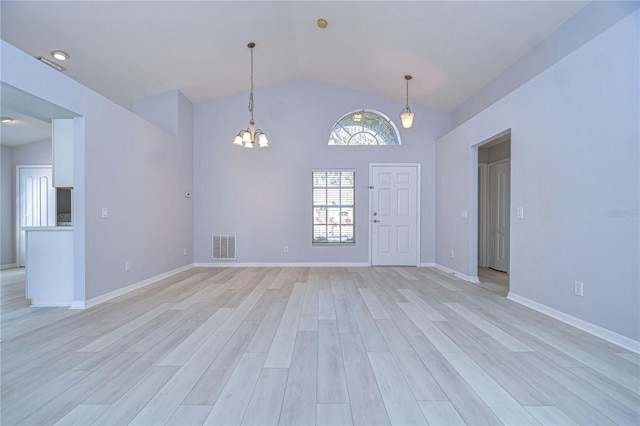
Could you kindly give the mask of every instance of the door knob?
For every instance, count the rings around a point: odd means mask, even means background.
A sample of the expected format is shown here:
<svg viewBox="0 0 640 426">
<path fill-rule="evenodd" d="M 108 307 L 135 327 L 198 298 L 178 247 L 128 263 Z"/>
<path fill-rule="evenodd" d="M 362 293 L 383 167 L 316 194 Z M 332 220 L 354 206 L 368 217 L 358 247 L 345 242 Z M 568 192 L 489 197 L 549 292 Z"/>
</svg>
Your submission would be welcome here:
<svg viewBox="0 0 640 426">
<path fill-rule="evenodd" d="M 376 223 L 381 222 L 379 220 L 375 219 L 374 218 L 373 222 Z"/>
</svg>

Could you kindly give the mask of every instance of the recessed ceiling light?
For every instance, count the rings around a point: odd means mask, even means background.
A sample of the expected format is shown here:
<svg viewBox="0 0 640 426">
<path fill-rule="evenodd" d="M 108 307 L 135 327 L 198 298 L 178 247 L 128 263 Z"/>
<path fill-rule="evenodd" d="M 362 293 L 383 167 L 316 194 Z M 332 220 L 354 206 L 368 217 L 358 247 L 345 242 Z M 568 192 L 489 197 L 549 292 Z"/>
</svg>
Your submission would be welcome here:
<svg viewBox="0 0 640 426">
<path fill-rule="evenodd" d="M 54 58 L 58 60 L 63 61 L 68 60 L 70 57 L 70 55 L 66 52 L 59 50 L 55 50 L 50 52 L 50 55 Z"/>
<path fill-rule="evenodd" d="M 328 24 L 327 20 L 323 18 L 319 18 L 317 21 L 317 24 L 319 28 L 324 29 L 326 28 Z"/>
<path fill-rule="evenodd" d="M 2 116 L 1 118 L 0 116 L 0 122 L 3 123 L 10 123 L 14 121 L 14 119 L 10 117 L 6 116 Z"/>
</svg>

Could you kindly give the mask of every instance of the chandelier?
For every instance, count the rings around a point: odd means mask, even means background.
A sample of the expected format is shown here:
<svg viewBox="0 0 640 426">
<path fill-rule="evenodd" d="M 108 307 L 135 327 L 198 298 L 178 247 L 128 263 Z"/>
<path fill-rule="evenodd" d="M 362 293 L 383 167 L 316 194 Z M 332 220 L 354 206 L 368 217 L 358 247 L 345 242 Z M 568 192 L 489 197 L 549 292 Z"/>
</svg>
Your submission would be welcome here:
<svg viewBox="0 0 640 426">
<path fill-rule="evenodd" d="M 408 88 L 409 81 L 413 77 L 410 75 L 405 75 L 404 77 L 406 81 L 406 105 L 404 109 L 400 112 L 400 116 L 403 127 L 408 129 L 412 127 L 413 122 L 414 114 L 409 107 L 408 100 L 409 89 Z"/>
<path fill-rule="evenodd" d="M 236 136 L 233 144 L 241 147 L 250 148 L 254 148 L 254 143 L 257 141 L 260 148 L 264 148 L 269 146 L 266 134 L 260 129 L 256 129 L 253 114 L 254 105 L 253 90 L 253 49 L 255 46 L 255 42 L 251 42 L 247 45 L 251 52 L 251 89 L 249 99 L 249 104 L 248 108 L 250 112 L 250 118 L 249 127 L 245 130 L 241 130 Z"/>
</svg>

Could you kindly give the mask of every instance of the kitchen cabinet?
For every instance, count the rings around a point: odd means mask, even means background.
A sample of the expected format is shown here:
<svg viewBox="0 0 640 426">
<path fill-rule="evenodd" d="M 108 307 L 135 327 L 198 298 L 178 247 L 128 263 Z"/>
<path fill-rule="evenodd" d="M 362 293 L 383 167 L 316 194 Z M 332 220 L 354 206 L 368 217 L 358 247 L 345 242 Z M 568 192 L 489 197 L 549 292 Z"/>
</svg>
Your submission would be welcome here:
<svg viewBox="0 0 640 426">
<path fill-rule="evenodd" d="M 27 235 L 26 258 L 26 276 L 27 298 L 32 299 L 32 305 L 36 307 L 50 307 L 71 306 L 73 299 L 73 282 L 74 278 L 73 267 L 73 227 L 68 226 L 64 227 L 23 227 Z"/>
<path fill-rule="evenodd" d="M 74 184 L 73 168 L 74 158 L 73 152 L 74 150 L 74 119 L 52 119 L 52 143 L 53 153 L 52 157 L 53 179 L 53 186 L 57 188 L 73 188 Z"/>
</svg>

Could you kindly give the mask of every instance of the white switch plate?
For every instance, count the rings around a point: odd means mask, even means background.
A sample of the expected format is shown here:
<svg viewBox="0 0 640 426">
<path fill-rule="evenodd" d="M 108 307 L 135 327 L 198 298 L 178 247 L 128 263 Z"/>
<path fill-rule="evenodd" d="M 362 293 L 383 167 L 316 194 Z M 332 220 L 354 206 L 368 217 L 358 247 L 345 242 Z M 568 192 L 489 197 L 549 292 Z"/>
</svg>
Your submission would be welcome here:
<svg viewBox="0 0 640 426">
<path fill-rule="evenodd" d="M 186 256 L 187 254 L 187 248 L 184 248 L 183 251 L 183 255 Z"/>
<path fill-rule="evenodd" d="M 127 272 L 131 270 L 131 261 L 127 260 L 126 262 L 125 260 L 125 271 L 127 271 Z"/>
<path fill-rule="evenodd" d="M 107 207 L 103 207 L 102 210 L 102 218 L 108 218 L 108 209 Z"/>
<path fill-rule="evenodd" d="M 517 207 L 517 210 L 516 215 L 517 219 L 523 219 L 524 217 L 524 208 L 522 207 Z"/>
<path fill-rule="evenodd" d="M 466 219 L 468 218 L 468 211 L 466 210 L 461 210 L 461 218 Z"/>
<path fill-rule="evenodd" d="M 574 281 L 574 294 L 578 296 L 583 296 L 583 282 L 578 281 Z"/>
<path fill-rule="evenodd" d="M 289 252 L 289 248 L 288 246 L 284 246 L 284 253 L 288 253 Z"/>
<path fill-rule="evenodd" d="M 455 256 L 455 251 L 453 250 L 451 250 L 450 254 L 451 258 L 454 258 Z"/>
</svg>

